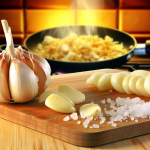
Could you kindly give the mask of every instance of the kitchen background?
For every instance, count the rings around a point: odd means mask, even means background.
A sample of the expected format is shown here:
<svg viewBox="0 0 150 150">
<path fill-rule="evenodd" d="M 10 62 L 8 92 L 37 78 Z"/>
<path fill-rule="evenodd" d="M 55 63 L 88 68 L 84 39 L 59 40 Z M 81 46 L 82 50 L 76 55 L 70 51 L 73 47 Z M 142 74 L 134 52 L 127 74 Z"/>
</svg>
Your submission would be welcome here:
<svg viewBox="0 0 150 150">
<path fill-rule="evenodd" d="M 136 38 L 138 43 L 145 43 L 146 39 L 150 38 L 150 0 L 0 0 L 0 20 L 5 19 L 7 20 L 12 31 L 15 44 L 23 44 L 24 39 L 31 34 L 39 31 L 44 29 L 56 27 L 60 26 L 75 25 L 91 25 L 108 27 L 118 29 L 122 31 L 128 32 Z M 0 44 L 5 44 L 6 42 L 3 30 L 0 24 Z"/>
</svg>

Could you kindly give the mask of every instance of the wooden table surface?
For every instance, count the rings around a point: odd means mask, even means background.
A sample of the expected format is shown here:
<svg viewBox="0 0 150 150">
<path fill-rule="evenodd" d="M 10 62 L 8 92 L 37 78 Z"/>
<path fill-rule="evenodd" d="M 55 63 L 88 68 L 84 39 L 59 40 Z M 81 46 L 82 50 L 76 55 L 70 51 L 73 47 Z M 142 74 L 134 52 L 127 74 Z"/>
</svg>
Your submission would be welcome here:
<svg viewBox="0 0 150 150">
<path fill-rule="evenodd" d="M 30 129 L 19 125 L 8 121 L 3 119 L 0 119 L 0 149 L 3 150 L 105 150 L 109 149 L 114 150 L 150 150 L 150 134 L 140 136 L 133 138 L 128 139 L 115 142 L 99 146 L 95 147 L 83 147 L 75 146 L 49 136 L 36 131 Z"/>
<path fill-rule="evenodd" d="M 132 138 L 119 141 L 99 146 L 95 147 L 81 147 L 72 145 L 44 134 L 25 127 L 0 118 L 0 150 L 105 150 L 109 149 L 114 150 L 150 150 L 150 134 L 148 134 Z M 145 62 L 145 59 L 140 57 L 136 57 L 135 59 L 134 56 L 131 62 L 134 62 L 134 60 L 141 62 Z M 150 58 L 146 58 L 147 63 L 149 61 L 150 63 Z"/>
</svg>

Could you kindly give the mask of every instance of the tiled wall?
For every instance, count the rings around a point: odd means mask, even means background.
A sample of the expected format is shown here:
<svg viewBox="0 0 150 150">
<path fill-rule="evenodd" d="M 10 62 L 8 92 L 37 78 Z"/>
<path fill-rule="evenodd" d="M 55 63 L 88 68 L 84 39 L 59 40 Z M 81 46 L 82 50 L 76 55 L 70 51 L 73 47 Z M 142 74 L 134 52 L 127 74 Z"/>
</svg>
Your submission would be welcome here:
<svg viewBox="0 0 150 150">
<path fill-rule="evenodd" d="M 150 0 L 0 0 L 0 19 L 6 19 L 10 26 L 12 31 L 15 44 L 22 44 L 24 39 L 31 34 L 38 31 L 49 28 L 67 25 L 93 25 L 114 28 L 127 32 L 136 37 L 138 42 L 145 42 L 146 39 L 150 38 Z M 6 43 L 2 27 L 0 24 L 0 44 L 4 44 Z"/>
</svg>

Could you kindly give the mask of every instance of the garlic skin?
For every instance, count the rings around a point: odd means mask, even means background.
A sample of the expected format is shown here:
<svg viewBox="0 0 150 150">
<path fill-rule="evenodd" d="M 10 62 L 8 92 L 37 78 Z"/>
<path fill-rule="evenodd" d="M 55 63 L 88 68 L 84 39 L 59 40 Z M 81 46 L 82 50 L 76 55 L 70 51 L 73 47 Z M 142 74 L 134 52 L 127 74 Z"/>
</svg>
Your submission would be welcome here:
<svg viewBox="0 0 150 150">
<path fill-rule="evenodd" d="M 49 85 L 51 81 L 50 79 L 51 69 L 47 61 L 42 57 L 31 53 L 25 50 L 20 46 L 18 48 L 14 48 L 13 40 L 12 37 L 11 30 L 6 20 L 1 20 L 4 31 L 6 39 L 7 45 L 6 50 L 3 51 L 0 55 L 0 102 L 8 102 L 21 103 L 29 101 L 33 99 L 37 96 L 44 92 Z"/>
</svg>

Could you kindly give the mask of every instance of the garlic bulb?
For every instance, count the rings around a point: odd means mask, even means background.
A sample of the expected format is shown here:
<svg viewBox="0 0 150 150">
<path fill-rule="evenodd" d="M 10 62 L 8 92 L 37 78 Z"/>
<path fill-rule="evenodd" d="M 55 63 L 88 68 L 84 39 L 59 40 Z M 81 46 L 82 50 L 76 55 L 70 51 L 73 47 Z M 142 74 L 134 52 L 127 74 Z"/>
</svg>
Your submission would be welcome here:
<svg viewBox="0 0 150 150">
<path fill-rule="evenodd" d="M 0 55 L 0 102 L 16 102 L 20 103 L 29 101 L 38 96 L 43 92 L 44 92 L 50 83 L 50 79 L 51 69 L 47 61 L 42 57 L 35 54 L 33 54 L 25 50 L 20 46 L 18 48 L 14 48 L 13 40 L 12 37 L 11 30 L 6 20 L 1 20 L 2 23 L 6 39 L 7 45 L 6 50 L 3 51 Z"/>
</svg>

